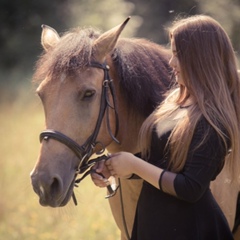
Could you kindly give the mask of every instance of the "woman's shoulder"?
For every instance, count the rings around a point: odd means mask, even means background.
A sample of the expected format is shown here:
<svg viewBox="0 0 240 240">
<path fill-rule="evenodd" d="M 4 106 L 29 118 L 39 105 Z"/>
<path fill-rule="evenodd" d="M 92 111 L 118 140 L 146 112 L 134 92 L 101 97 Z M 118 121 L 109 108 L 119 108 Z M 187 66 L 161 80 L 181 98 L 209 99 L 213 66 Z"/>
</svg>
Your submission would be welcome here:
<svg viewBox="0 0 240 240">
<path fill-rule="evenodd" d="M 218 133 L 220 132 L 227 138 L 228 135 L 226 130 L 223 126 L 222 124 L 218 123 L 219 124 L 215 127 L 211 124 L 210 123 L 203 115 L 201 115 L 196 125 L 195 132 L 199 133 L 200 134 L 205 134 L 207 131 L 208 135 L 216 136 L 214 137 L 220 138 L 220 134 Z M 219 132 L 217 131 L 218 128 Z"/>
<path fill-rule="evenodd" d="M 230 142 L 229 144 L 229 139 L 227 136 L 226 131 L 227 130 L 222 127 L 218 127 L 222 134 L 223 133 L 221 137 L 220 134 L 207 120 L 204 116 L 201 116 L 198 122 L 197 122 L 192 141 L 192 145 L 198 146 L 201 145 L 201 148 L 210 151 L 216 151 L 225 149 L 224 152 L 227 152 L 225 145 L 226 142 L 229 148 Z M 222 138 L 222 136 L 225 136 L 225 139 Z"/>
<path fill-rule="evenodd" d="M 213 140 L 214 139 L 218 139 L 220 136 L 217 132 L 216 130 L 203 115 L 199 118 L 199 119 L 197 123 L 195 128 L 193 137 L 198 138 L 203 138 L 207 139 L 209 138 Z"/>
</svg>

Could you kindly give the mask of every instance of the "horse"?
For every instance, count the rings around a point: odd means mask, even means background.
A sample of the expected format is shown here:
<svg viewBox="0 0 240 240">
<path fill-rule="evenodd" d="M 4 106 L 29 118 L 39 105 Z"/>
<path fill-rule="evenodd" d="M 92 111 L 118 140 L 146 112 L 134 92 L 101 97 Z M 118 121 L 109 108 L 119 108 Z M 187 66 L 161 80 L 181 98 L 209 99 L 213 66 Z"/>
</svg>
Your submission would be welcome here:
<svg viewBox="0 0 240 240">
<path fill-rule="evenodd" d="M 34 191 L 38 194 L 41 206 L 61 207 L 66 205 L 72 197 L 75 203 L 74 186 L 82 180 L 91 170 L 91 166 L 103 159 L 105 150 L 112 152 L 127 151 L 135 154 L 139 152 L 137 141 L 140 127 L 146 118 L 161 102 L 172 83 L 170 75 L 171 69 L 168 64 L 171 54 L 169 49 L 145 39 L 129 38 L 120 38 L 120 34 L 129 20 L 128 17 L 123 23 L 101 34 L 93 28 L 74 29 L 60 36 L 55 29 L 45 25 L 42 26 L 41 43 L 45 51 L 37 62 L 33 80 L 38 86 L 36 91 L 42 102 L 45 114 L 46 129 L 40 135 L 41 146 L 39 157 L 30 175 Z M 117 179 L 117 184 L 121 185 L 118 191 L 108 188 L 111 196 L 109 200 L 112 213 L 117 225 L 121 232 L 121 239 L 129 239 L 132 229 L 137 201 L 139 196 L 142 184 L 142 179 Z M 235 217 L 237 197 L 231 198 L 231 204 L 227 204 L 230 199 L 225 195 L 217 195 L 220 189 L 227 192 L 229 185 L 223 189 L 222 184 L 225 180 L 225 176 L 213 182 L 213 188 L 216 193 L 216 198 L 228 219 L 230 227 Z M 92 159 L 93 153 L 101 156 Z M 79 173 L 83 175 L 80 179 L 76 179 Z M 234 187 L 234 194 L 240 190 Z M 225 210 L 226 205 L 229 209 Z"/>
</svg>

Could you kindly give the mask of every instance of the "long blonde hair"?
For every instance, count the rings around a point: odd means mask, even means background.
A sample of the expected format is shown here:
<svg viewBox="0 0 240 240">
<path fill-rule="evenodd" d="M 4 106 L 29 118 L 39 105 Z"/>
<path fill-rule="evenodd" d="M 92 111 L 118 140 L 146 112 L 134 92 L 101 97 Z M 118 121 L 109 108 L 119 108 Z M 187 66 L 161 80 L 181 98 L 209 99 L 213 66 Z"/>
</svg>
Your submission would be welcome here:
<svg viewBox="0 0 240 240">
<path fill-rule="evenodd" d="M 195 127 L 201 116 L 204 116 L 209 123 L 216 131 L 223 140 L 227 148 L 226 135 L 230 138 L 231 148 L 232 151 L 226 162 L 234 176 L 238 176 L 240 152 L 240 107 L 238 103 L 240 96 L 240 83 L 237 68 L 237 64 L 236 59 L 232 45 L 226 33 L 219 23 L 210 17 L 202 15 L 198 15 L 183 19 L 175 22 L 169 32 L 170 37 L 174 40 L 176 46 L 177 54 L 185 87 L 181 86 L 176 97 L 171 102 L 165 101 L 145 121 L 140 131 L 140 146 L 146 158 L 149 152 L 152 132 L 157 123 L 161 124 L 162 120 L 171 117 L 171 114 L 191 96 L 196 100 L 193 105 L 189 110 L 187 115 L 175 126 L 171 134 L 168 142 L 170 149 L 170 162 L 172 171 L 179 172 L 184 166 Z M 209 134 L 205 132 L 205 137 Z"/>
</svg>

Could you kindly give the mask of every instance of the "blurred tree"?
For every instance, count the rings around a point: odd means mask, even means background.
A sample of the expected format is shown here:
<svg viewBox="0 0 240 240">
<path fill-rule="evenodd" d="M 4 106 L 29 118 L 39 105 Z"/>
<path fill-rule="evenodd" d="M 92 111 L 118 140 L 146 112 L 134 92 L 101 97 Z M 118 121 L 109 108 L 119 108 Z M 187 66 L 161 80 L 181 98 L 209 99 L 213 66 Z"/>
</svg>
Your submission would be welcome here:
<svg viewBox="0 0 240 240">
<path fill-rule="evenodd" d="M 141 27 L 137 30 L 136 36 L 140 37 L 144 37 L 158 43 L 164 44 L 168 42 L 168 37 L 167 33 L 165 29 L 172 21 L 174 19 L 179 16 L 183 15 L 193 15 L 199 12 L 199 7 L 198 0 L 183 0 L 179 1 L 173 0 L 147 0 L 149 1 L 141 0 L 129 0 L 135 4 L 135 8 L 133 14 L 141 16 L 144 20 Z"/>
<path fill-rule="evenodd" d="M 234 47 L 237 52 L 237 53 L 239 57 L 240 51 L 240 16 L 240 0 L 210 0 L 212 1 L 206 0 L 201 0 L 199 4 L 202 12 L 211 16 L 221 23 L 221 24 L 229 35 L 232 41 Z"/>
<path fill-rule="evenodd" d="M 40 44 L 41 26 L 43 23 L 51 26 L 59 32 L 62 32 L 72 27 L 83 26 L 93 26 L 104 31 L 120 23 L 129 15 L 133 15 L 133 17 L 124 31 L 123 36 L 129 36 L 144 37 L 156 42 L 163 44 L 168 43 L 168 37 L 165 29 L 173 19 L 180 15 L 191 15 L 199 13 L 207 13 L 220 21 L 231 37 L 236 50 L 239 51 L 240 47 L 239 41 L 240 35 L 239 23 L 240 7 L 240 0 L 214 0 L 210 1 L 206 0 L 183 0 L 179 1 L 173 0 L 113 0 L 73 0 L 40 0 L 18 0 L 14 1 L 4 0 L 0 0 L 0 62 L 0 83 L 9 81 L 9 78 L 20 78 L 18 72 L 27 73 L 31 74 L 36 60 L 42 49 Z M 8 76 L 14 74 L 16 76 Z"/>
<path fill-rule="evenodd" d="M 127 0 L 133 3 L 135 7 L 132 13 L 139 16 L 144 20 L 141 26 L 136 33 L 136 37 L 144 37 L 156 42 L 163 44 L 168 43 L 168 38 L 167 33 L 165 29 L 175 18 L 182 17 L 197 14 L 207 14 L 211 16 L 220 22 L 229 35 L 232 41 L 233 45 L 239 56 L 240 52 L 240 17 L 240 0 L 195 0 L 183 0 L 179 1 L 173 0 Z"/>
<path fill-rule="evenodd" d="M 112 0 L 81 0 L 81 4 L 79 4 L 79 0 L 70 0 L 71 4 L 70 12 L 71 17 L 70 24 L 72 26 L 80 25 L 78 26 L 92 26 L 99 29 L 103 31 L 107 31 L 111 28 L 116 26 L 124 21 L 126 17 L 132 15 L 134 8 L 134 4 L 128 1 L 120 0 L 114 0 L 114 5 Z M 128 25 L 124 30 L 121 36 L 126 36 L 130 37 L 135 35 L 138 27 L 141 25 L 141 18 L 135 15 L 128 24 Z"/>
<path fill-rule="evenodd" d="M 10 80 L 25 81 L 26 74 L 30 75 L 34 67 L 36 59 L 42 50 L 40 43 L 41 29 L 41 24 L 46 24 L 54 28 L 59 32 L 65 31 L 72 27 L 83 26 L 95 26 L 101 29 L 106 30 L 122 22 L 130 14 L 133 8 L 133 4 L 120 0 L 115 0 L 113 5 L 111 0 L 50 0 L 52 1 L 44 0 L 18 0 L 14 1 L 4 0 L 0 0 L 0 7 L 0 71 L 1 75 L 0 79 L 0 83 L 10 82 Z M 135 20 L 131 21 L 131 25 L 125 33 L 132 36 L 137 26 L 137 16 Z"/>
<path fill-rule="evenodd" d="M 66 17 L 67 17 L 66 8 L 67 6 L 64 0 L 39 1 L 35 0 L 13 1 L 1 0 L 0 5 L 0 47 L 1 55 L 0 68 L 2 72 L 4 70 L 9 71 L 16 66 L 20 67 L 26 71 L 32 66 L 32 62 L 39 53 L 40 46 L 39 43 L 40 42 L 39 38 L 41 31 L 40 25 L 46 21 L 52 24 L 57 24 L 62 26 L 63 28 L 67 26 Z"/>
</svg>

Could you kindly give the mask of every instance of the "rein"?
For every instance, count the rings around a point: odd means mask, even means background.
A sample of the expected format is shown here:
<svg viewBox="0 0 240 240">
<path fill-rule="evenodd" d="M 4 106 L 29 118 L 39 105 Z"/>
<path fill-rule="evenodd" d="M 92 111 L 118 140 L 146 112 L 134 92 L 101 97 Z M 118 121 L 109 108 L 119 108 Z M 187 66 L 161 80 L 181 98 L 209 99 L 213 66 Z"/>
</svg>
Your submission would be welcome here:
<svg viewBox="0 0 240 240">
<path fill-rule="evenodd" d="M 80 146 L 79 144 L 67 136 L 60 132 L 50 129 L 43 130 L 40 134 L 40 142 L 47 140 L 51 138 L 60 142 L 65 145 L 73 151 L 80 161 L 76 170 L 75 176 L 73 181 L 75 182 L 74 186 L 77 187 L 80 182 L 89 174 L 93 171 L 92 169 L 88 170 L 91 167 L 98 162 L 108 159 L 108 156 L 104 155 L 94 159 L 88 160 L 94 152 L 96 145 L 101 145 L 101 150 L 95 154 L 100 155 L 106 150 L 104 144 L 96 140 L 99 133 L 103 118 L 106 112 L 107 128 L 108 132 L 111 137 L 115 142 L 120 143 L 116 138 L 119 128 L 119 122 L 118 113 L 116 107 L 116 97 L 114 89 L 113 82 L 109 75 L 109 66 L 105 63 L 91 62 L 90 67 L 98 68 L 103 69 L 104 73 L 104 79 L 102 85 L 102 93 L 101 97 L 100 108 L 98 118 L 93 133 L 89 137 L 84 144 Z M 115 133 L 113 134 L 110 127 L 109 112 L 109 108 L 113 109 L 115 114 L 115 118 L 116 124 Z M 110 185 L 108 187 L 109 195 L 105 197 L 108 198 L 114 196 L 117 190 L 117 189 L 113 190 Z M 72 198 L 76 206 L 77 205 L 77 201 L 73 190 Z M 111 106 L 109 99 L 109 91 L 113 101 L 113 106 Z M 78 174 L 83 174 L 83 176 L 76 180 Z"/>
</svg>

